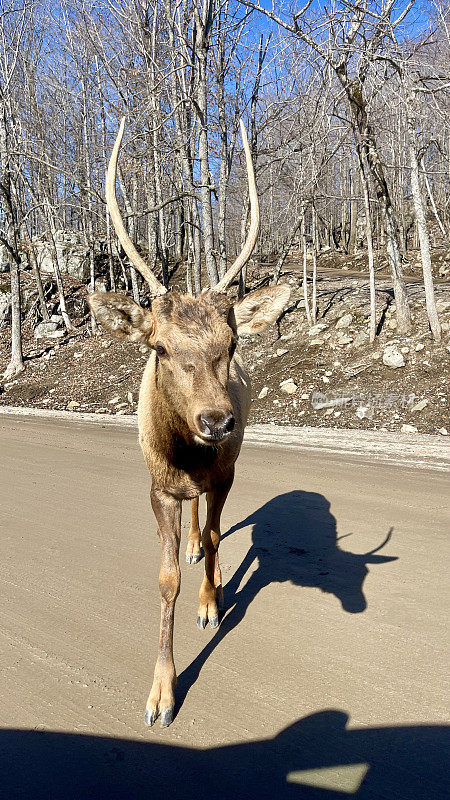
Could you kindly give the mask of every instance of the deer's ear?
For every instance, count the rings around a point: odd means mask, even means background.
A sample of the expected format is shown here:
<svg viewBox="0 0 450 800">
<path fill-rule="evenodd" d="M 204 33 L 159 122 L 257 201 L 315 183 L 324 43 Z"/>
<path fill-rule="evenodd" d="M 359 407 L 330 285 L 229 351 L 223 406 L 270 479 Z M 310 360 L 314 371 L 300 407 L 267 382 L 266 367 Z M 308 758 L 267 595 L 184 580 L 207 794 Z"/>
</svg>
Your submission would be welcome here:
<svg viewBox="0 0 450 800">
<path fill-rule="evenodd" d="M 131 299 L 124 295 L 114 293 L 96 292 L 88 296 L 87 301 L 98 322 L 111 334 L 117 338 L 129 340 L 135 342 L 148 342 L 154 331 L 154 318 L 152 313 L 142 308 Z"/>
<path fill-rule="evenodd" d="M 261 332 L 276 320 L 288 302 L 290 295 L 290 288 L 285 285 L 275 285 L 256 290 L 237 302 L 233 307 L 233 313 L 237 331 L 238 334 L 255 334 Z"/>
</svg>

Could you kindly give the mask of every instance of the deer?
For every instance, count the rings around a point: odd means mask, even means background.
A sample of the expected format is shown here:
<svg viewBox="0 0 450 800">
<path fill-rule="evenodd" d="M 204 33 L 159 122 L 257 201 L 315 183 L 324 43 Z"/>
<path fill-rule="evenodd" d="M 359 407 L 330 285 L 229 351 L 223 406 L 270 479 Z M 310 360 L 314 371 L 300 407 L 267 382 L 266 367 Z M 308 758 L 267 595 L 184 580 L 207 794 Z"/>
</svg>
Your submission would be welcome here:
<svg viewBox="0 0 450 800">
<path fill-rule="evenodd" d="M 222 510 L 233 483 L 236 463 L 241 447 L 250 407 L 251 383 L 238 348 L 238 335 L 259 333 L 277 320 L 289 300 L 290 287 L 280 284 L 260 288 L 233 302 L 226 292 L 254 250 L 259 230 L 259 206 L 251 154 L 244 125 L 240 122 L 250 199 L 250 225 L 243 248 L 220 281 L 197 296 L 167 290 L 148 266 L 129 237 L 119 210 L 115 189 L 117 165 L 125 124 L 123 117 L 110 158 L 105 183 L 106 202 L 118 239 L 131 262 L 148 284 L 151 297 L 150 309 L 143 308 L 126 295 L 98 291 L 88 296 L 88 304 L 100 325 L 113 336 L 148 346 L 151 351 L 143 373 L 138 402 L 139 443 L 151 478 L 150 500 L 157 524 L 161 548 L 159 583 L 161 610 L 159 643 L 152 687 L 145 708 L 145 723 L 151 727 L 160 716 L 161 727 L 167 727 L 174 720 L 176 673 L 173 652 L 173 638 L 175 603 L 180 590 L 180 571 L 179 560 L 182 501 L 191 501 L 191 521 L 185 561 L 193 565 L 200 560 L 202 546 L 204 557 L 204 573 L 199 592 L 197 624 L 202 629 L 219 627 L 219 610 L 223 604 L 222 580 L 218 552 L 221 535 L 220 522 Z M 206 522 L 201 533 L 199 524 L 199 496 L 206 494 Z"/>
</svg>

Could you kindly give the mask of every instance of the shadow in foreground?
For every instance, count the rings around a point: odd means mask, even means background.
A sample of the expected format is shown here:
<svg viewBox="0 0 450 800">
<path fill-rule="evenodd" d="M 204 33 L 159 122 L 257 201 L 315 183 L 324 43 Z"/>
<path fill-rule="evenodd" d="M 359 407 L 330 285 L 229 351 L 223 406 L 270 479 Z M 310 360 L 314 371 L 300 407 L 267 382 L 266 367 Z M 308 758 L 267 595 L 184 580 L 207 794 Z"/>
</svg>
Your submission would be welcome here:
<svg viewBox="0 0 450 800">
<path fill-rule="evenodd" d="M 174 800 L 201 800 L 205 797 L 236 798 L 304 798 L 308 800 L 337 800 L 341 798 L 405 800 L 443 800 L 448 797 L 447 768 L 449 761 L 449 727 L 426 725 L 347 729 L 348 716 L 342 711 L 326 710 L 302 719 L 287 728 L 274 738 L 202 750 L 158 743 L 60 733 L 16 730 L 0 730 L 1 799 L 74 800 L 91 798 L 97 800 L 127 800 L 168 797 Z"/>
</svg>

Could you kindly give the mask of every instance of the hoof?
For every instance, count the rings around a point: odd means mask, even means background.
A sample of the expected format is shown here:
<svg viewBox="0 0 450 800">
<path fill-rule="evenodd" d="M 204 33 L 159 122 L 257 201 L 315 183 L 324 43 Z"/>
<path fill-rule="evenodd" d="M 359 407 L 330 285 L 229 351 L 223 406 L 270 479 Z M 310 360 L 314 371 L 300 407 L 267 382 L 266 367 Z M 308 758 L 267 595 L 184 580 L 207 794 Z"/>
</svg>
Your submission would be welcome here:
<svg viewBox="0 0 450 800">
<path fill-rule="evenodd" d="M 190 554 L 186 553 L 186 563 L 190 564 L 194 564 L 198 563 L 201 559 L 201 554 Z"/>
<path fill-rule="evenodd" d="M 172 723 L 174 714 L 174 707 L 172 706 L 161 712 L 161 727 L 167 727 Z"/>
<path fill-rule="evenodd" d="M 158 716 L 158 713 L 154 710 L 153 710 L 146 708 L 144 716 L 144 720 L 146 725 L 150 727 L 154 724 Z"/>
<path fill-rule="evenodd" d="M 219 624 L 219 619 L 218 615 L 215 616 L 209 619 L 210 625 L 213 628 L 218 628 Z"/>
<path fill-rule="evenodd" d="M 201 629 L 205 629 L 207 624 L 207 619 L 199 615 L 197 618 L 197 626 Z"/>
</svg>

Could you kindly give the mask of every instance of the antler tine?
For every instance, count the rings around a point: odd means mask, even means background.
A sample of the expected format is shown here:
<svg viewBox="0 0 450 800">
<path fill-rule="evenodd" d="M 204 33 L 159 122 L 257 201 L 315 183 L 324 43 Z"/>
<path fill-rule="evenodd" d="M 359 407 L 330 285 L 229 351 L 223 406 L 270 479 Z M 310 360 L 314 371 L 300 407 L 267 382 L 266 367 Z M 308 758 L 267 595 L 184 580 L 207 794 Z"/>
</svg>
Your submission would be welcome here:
<svg viewBox="0 0 450 800">
<path fill-rule="evenodd" d="M 372 550 L 365 554 L 367 556 L 372 555 L 380 550 L 385 547 L 385 545 L 390 541 L 394 529 L 395 528 L 391 527 L 388 532 L 383 542 Z"/>
<path fill-rule="evenodd" d="M 259 210 L 259 205 L 252 159 L 245 128 L 241 119 L 240 122 L 241 135 L 245 153 L 248 179 L 251 216 L 250 226 L 246 241 L 242 250 L 224 276 L 212 290 L 216 292 L 224 292 L 249 259 L 256 243 L 259 230 L 260 219 Z"/>
<path fill-rule="evenodd" d="M 149 268 L 136 249 L 127 232 L 121 216 L 117 202 L 116 195 L 115 186 L 118 156 L 124 131 L 125 121 L 125 116 L 121 121 L 118 133 L 111 155 L 108 167 L 105 184 L 106 203 L 116 232 L 119 240 L 134 267 L 138 270 L 151 289 L 152 294 L 157 295 L 164 294 L 167 290 L 157 279 Z"/>
</svg>

